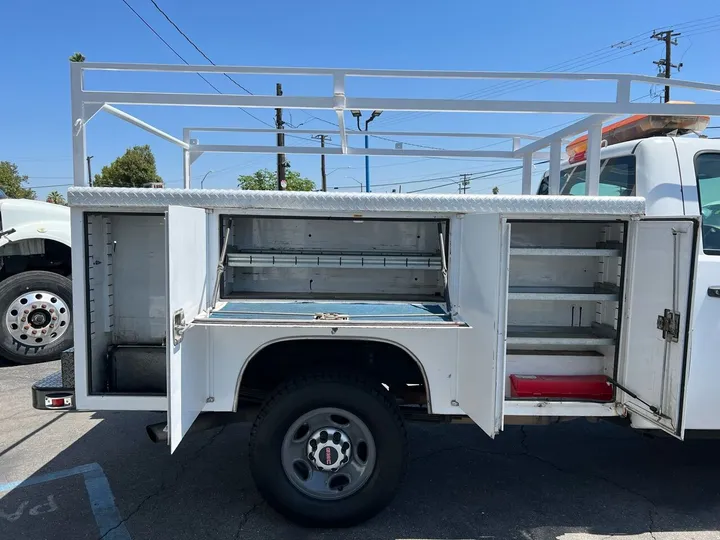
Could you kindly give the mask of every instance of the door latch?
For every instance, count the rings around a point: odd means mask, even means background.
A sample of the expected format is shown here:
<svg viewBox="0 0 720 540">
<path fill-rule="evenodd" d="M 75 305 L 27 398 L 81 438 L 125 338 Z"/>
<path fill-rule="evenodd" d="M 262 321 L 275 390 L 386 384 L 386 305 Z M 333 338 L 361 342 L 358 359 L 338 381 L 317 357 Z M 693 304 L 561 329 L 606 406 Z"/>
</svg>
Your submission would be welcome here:
<svg viewBox="0 0 720 540">
<path fill-rule="evenodd" d="M 659 315 L 657 319 L 657 329 L 661 330 L 662 332 L 663 339 L 670 342 L 678 342 L 680 329 L 680 313 L 666 308 L 663 315 Z"/>
<path fill-rule="evenodd" d="M 184 314 L 184 310 L 180 309 L 175 312 L 173 318 L 173 341 L 174 345 L 180 344 L 183 338 L 183 335 L 186 329 L 185 319 Z"/>
</svg>

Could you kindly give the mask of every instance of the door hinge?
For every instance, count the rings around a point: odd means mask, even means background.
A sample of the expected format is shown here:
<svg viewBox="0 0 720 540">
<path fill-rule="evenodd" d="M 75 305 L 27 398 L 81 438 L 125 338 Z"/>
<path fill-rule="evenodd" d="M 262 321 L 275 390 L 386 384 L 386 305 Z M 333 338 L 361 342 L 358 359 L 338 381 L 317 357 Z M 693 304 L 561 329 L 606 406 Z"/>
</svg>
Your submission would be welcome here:
<svg viewBox="0 0 720 540">
<path fill-rule="evenodd" d="M 670 309 L 665 309 L 663 315 L 659 315 L 657 319 L 657 329 L 661 330 L 662 332 L 663 339 L 670 342 L 679 342 L 680 322 L 680 312 L 674 311 Z"/>
<path fill-rule="evenodd" d="M 186 329 L 184 313 L 184 309 L 180 309 L 175 312 L 173 318 L 173 341 L 174 345 L 180 344 L 183 338 L 183 335 Z"/>
</svg>

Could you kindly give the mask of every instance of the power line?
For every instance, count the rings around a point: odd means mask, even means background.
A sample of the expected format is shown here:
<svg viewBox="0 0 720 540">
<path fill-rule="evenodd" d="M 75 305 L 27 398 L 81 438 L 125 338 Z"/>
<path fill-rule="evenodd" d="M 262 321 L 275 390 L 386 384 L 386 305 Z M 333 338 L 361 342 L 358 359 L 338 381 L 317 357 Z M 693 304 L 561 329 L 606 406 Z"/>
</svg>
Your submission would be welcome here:
<svg viewBox="0 0 720 540">
<path fill-rule="evenodd" d="M 616 51 L 608 51 L 599 58 L 597 54 L 607 50 L 607 46 L 560 63 L 545 68 L 539 71 L 548 71 L 560 68 L 561 73 L 572 70 L 579 71 L 584 68 L 597 66 L 642 52 L 650 46 L 642 48 L 645 43 L 651 42 L 651 38 L 647 37 L 639 42 L 634 42 L 639 37 L 646 36 L 652 31 L 646 31 L 616 43 L 609 46 L 610 49 L 616 49 Z M 545 82 L 545 81 L 534 82 L 530 81 L 504 81 L 483 90 L 462 94 L 454 99 L 460 99 L 468 97 L 475 97 L 490 92 L 492 97 L 513 91 L 523 89 Z M 692 20 L 672 26 L 677 29 L 687 29 L 708 24 L 709 23 L 716 24 L 720 18 L 720 14 L 709 17 Z M 406 113 L 406 115 L 413 116 L 413 120 L 436 113 L 417 113 Z M 397 117 L 389 121 L 386 125 L 412 119 L 407 116 L 405 118 Z M 626 55 L 617 55 L 618 52 L 623 51 L 632 45 L 634 48 L 633 53 Z M 588 65 L 587 58 L 593 58 Z M 498 94 L 496 90 L 502 90 L 502 93 Z M 597 60 L 606 60 L 601 62 Z"/>
<path fill-rule="evenodd" d="M 186 34 L 180 28 L 158 4 L 155 0 L 151 0 L 151 2 L 154 6 L 166 19 L 203 57 L 214 66 L 218 65 Z M 227 73 L 223 73 L 224 76 L 234 84 L 250 95 L 254 95 L 254 94 L 238 82 Z M 303 110 L 299 110 L 313 119 L 327 123 L 334 126 L 337 125 L 332 122 L 319 118 Z"/>
<path fill-rule="evenodd" d="M 126 0 L 121 0 L 154 34 L 159 39 L 186 65 L 190 65 L 190 63 L 181 55 L 145 20 Z M 240 108 L 241 111 L 268 127 L 275 127 L 263 120 L 244 109 Z M 223 93 L 204 76 L 198 72 L 197 75 L 219 94 Z"/>
</svg>

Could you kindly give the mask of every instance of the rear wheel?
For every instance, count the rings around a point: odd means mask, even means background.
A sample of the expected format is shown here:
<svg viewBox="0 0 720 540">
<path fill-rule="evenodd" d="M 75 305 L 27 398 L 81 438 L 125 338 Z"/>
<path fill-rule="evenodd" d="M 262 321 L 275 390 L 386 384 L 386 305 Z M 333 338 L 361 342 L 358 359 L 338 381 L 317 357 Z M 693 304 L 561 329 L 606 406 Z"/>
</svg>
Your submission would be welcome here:
<svg viewBox="0 0 720 540">
<path fill-rule="evenodd" d="M 281 386 L 265 403 L 252 430 L 250 444 L 250 467 L 258 489 L 271 506 L 291 520 L 306 526 L 350 526 L 370 518 L 384 508 L 392 499 L 402 480 L 407 460 L 407 445 L 405 428 L 399 411 L 393 399 L 381 386 L 362 379 L 343 375 L 315 375 L 295 379 Z"/>
<path fill-rule="evenodd" d="M 48 271 L 27 271 L 10 277 L 0 283 L 0 350 L 0 357 L 16 363 L 29 364 L 58 359 L 61 353 L 72 346 L 71 289 L 71 281 L 65 277 Z"/>
</svg>

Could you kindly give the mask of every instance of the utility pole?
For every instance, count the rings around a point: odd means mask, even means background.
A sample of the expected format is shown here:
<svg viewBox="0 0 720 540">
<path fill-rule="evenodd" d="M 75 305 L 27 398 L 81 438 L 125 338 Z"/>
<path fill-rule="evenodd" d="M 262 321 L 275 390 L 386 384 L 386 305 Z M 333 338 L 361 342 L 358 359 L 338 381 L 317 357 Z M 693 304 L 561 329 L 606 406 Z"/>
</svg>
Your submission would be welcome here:
<svg viewBox="0 0 720 540">
<path fill-rule="evenodd" d="M 325 155 L 324 152 L 321 156 L 321 169 L 322 187 L 322 191 L 327 191 L 327 180 L 325 164 Z M 325 147 L 325 140 L 331 140 L 330 136 L 323 134 L 318 135 L 313 135 L 312 138 L 320 140 L 321 149 Z"/>
<path fill-rule="evenodd" d="M 91 170 L 91 159 L 95 156 L 87 156 L 86 159 L 87 163 L 88 177 L 89 187 L 93 187 L 93 180 Z"/>
<path fill-rule="evenodd" d="M 665 58 L 658 61 L 653 62 L 661 71 L 664 70 L 664 76 L 667 80 L 671 78 L 671 69 L 675 68 L 679 70 L 682 68 L 682 62 L 678 65 L 672 64 L 671 59 L 672 45 L 677 45 L 677 39 L 672 39 L 682 34 L 672 31 L 674 30 L 668 30 L 666 31 L 654 32 L 651 38 L 666 42 L 665 43 Z M 665 87 L 664 102 L 666 103 L 670 101 L 670 87 L 666 85 Z"/>
<path fill-rule="evenodd" d="M 285 153 L 278 153 L 277 158 L 277 180 L 278 182 L 277 189 L 281 191 L 286 189 L 287 185 L 286 178 L 286 170 Z M 284 130 L 284 123 L 282 117 L 283 112 L 281 108 L 276 108 L 276 129 L 280 130 Z M 283 147 L 285 142 L 284 133 L 279 132 L 277 135 L 277 147 Z M 282 85 L 278 82 L 276 85 L 276 96 L 282 96 Z"/>
<path fill-rule="evenodd" d="M 462 179 L 458 186 L 459 192 L 461 194 L 466 194 L 468 188 L 470 183 L 469 174 L 465 173 L 466 174 L 461 174 Z"/>
</svg>

